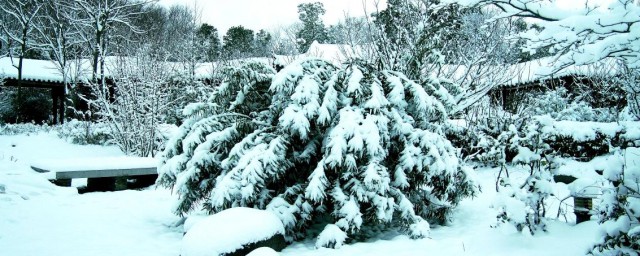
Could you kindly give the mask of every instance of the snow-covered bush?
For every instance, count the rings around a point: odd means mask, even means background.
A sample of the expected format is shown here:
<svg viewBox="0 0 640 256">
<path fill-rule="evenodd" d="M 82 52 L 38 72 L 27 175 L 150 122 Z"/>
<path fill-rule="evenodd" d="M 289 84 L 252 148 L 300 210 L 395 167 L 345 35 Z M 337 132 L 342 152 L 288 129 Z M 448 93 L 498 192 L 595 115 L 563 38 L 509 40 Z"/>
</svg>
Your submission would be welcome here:
<svg viewBox="0 0 640 256">
<path fill-rule="evenodd" d="M 18 135 L 23 134 L 27 135 L 36 134 L 40 132 L 46 132 L 50 131 L 51 127 L 46 124 L 39 125 L 32 122 L 30 123 L 26 123 L 8 124 L 0 125 L 0 135 Z"/>
<path fill-rule="evenodd" d="M 626 100 L 627 98 L 628 108 L 629 112 L 635 117 L 635 120 L 640 120 L 640 68 L 631 69 L 629 68 L 623 72 L 623 75 L 619 77 L 619 82 L 623 87 L 627 94 Z"/>
<path fill-rule="evenodd" d="M 543 126 L 538 128 L 540 139 L 549 146 L 549 154 L 556 156 L 573 158 L 577 160 L 588 161 L 595 157 L 609 153 L 615 148 L 638 143 L 639 127 L 636 122 L 615 122 L 608 123 L 592 122 L 558 121 L 553 120 L 548 116 L 538 116 L 525 119 L 523 126 L 512 125 L 510 129 L 498 135 L 488 134 L 482 131 L 476 132 L 477 138 L 477 143 L 474 147 L 473 159 L 491 166 L 497 166 L 500 160 L 499 155 L 504 154 L 504 160 L 508 163 L 512 163 L 517 152 L 520 140 L 512 140 L 516 133 L 527 134 L 529 127 L 538 123 Z M 539 120 L 547 120 L 542 124 Z"/>
<path fill-rule="evenodd" d="M 587 102 L 582 100 L 585 97 L 578 97 L 569 94 L 566 88 L 562 87 L 548 91 L 541 95 L 532 95 L 531 105 L 527 107 L 526 113 L 533 116 L 548 115 L 556 120 L 577 121 L 586 121 L 609 122 L 617 121 L 617 112 L 606 107 L 596 108 Z M 589 95 L 595 94 L 596 89 L 591 88 L 582 94 Z M 585 86 L 576 86 L 580 88 Z"/>
<path fill-rule="evenodd" d="M 190 104 L 184 109 L 183 114 L 186 118 L 176 135 L 170 139 L 165 150 L 162 154 L 163 164 L 159 170 L 160 174 L 159 183 L 166 186 L 174 186 L 182 196 L 176 212 L 185 213 L 192 209 L 200 200 L 208 198 L 213 187 L 216 177 L 220 175 L 221 161 L 228 156 L 232 147 L 241 141 L 243 137 L 255 131 L 260 123 L 254 123 L 253 118 L 268 111 L 269 103 L 268 89 L 275 71 L 268 66 L 258 63 L 249 63 L 236 67 L 225 67 L 222 72 L 225 79 L 214 91 L 208 102 Z M 212 209 L 205 204 L 205 208 Z"/>
<path fill-rule="evenodd" d="M 549 117 L 545 116 L 535 118 L 527 124 L 523 132 L 518 132 L 513 125 L 508 133 L 514 135 L 508 139 L 509 147 L 517 153 L 512 160 L 513 164 L 519 164 L 528 166 L 529 170 L 529 174 L 523 184 L 513 184 L 508 175 L 500 176 L 498 182 L 502 188 L 499 197 L 503 198 L 503 202 L 496 204 L 500 211 L 497 219 L 501 222 L 509 222 L 518 228 L 518 230 L 522 230 L 526 227 L 533 233 L 546 230 L 546 225 L 544 220 L 546 208 L 545 201 L 552 193 L 551 189 L 552 177 L 551 171 L 548 167 L 550 161 L 549 157 L 552 152 L 550 146 L 545 142 L 543 128 L 554 121 Z"/>
<path fill-rule="evenodd" d="M 228 70 L 221 86 L 217 88 L 209 102 L 189 105 L 185 110 L 186 119 L 178 135 L 172 139 L 162 156 L 160 183 L 173 188 L 181 196 L 176 212 L 182 214 L 200 206 L 212 213 L 239 206 L 268 209 L 279 215 L 286 228 L 288 239 L 304 238 L 309 227 L 325 227 L 322 232 L 315 231 L 318 246 L 338 247 L 349 240 L 366 234 L 367 229 L 383 227 L 401 228 L 412 238 L 428 237 L 429 221 L 445 222 L 451 211 L 463 198 L 474 194 L 477 189 L 450 143 L 444 136 L 441 126 L 446 119 L 452 95 L 435 80 L 423 85 L 417 84 L 398 72 L 378 70 L 360 61 L 346 64 L 341 69 L 321 59 L 304 59 L 290 65 L 274 76 L 272 69 L 261 64 L 249 64 Z"/>
<path fill-rule="evenodd" d="M 109 127 L 104 123 L 99 122 L 83 121 L 73 119 L 55 127 L 59 137 L 64 139 L 69 142 L 82 145 L 87 144 L 105 145 L 108 144 L 111 138 Z"/>
<path fill-rule="evenodd" d="M 598 255 L 637 255 L 640 250 L 640 167 L 638 163 L 629 163 L 618 170 L 608 170 L 603 173 L 604 178 L 609 181 L 603 189 L 603 194 L 601 197 L 600 204 L 595 208 L 602 226 L 602 238 L 592 249 L 591 254 Z M 637 148 L 633 148 L 635 152 L 631 153 L 628 149 L 624 150 L 626 155 L 630 156 L 638 153 Z"/>
<path fill-rule="evenodd" d="M 567 157 L 582 161 L 589 161 L 598 156 L 606 155 L 616 148 L 636 143 L 640 137 L 638 122 L 605 123 L 562 121 L 556 121 L 548 116 L 537 116 L 526 122 L 525 126 L 520 129 L 513 126 L 507 131 L 502 133 L 497 139 L 487 136 L 480 141 L 479 145 L 485 147 L 484 152 L 477 154 L 476 158 L 487 161 L 483 157 L 496 162 L 501 167 L 496 184 L 496 188 L 499 192 L 499 199 L 495 206 L 501 209 L 498 218 L 501 223 L 509 222 L 521 230 L 526 228 L 533 232 L 545 230 L 544 218 L 547 207 L 545 202 L 552 194 L 552 178 L 554 167 L 558 162 L 558 157 Z M 517 184 L 509 178 L 508 170 L 513 165 L 525 165 L 529 171 L 525 181 L 521 184 Z M 515 153 L 511 158 L 509 150 Z"/>
</svg>

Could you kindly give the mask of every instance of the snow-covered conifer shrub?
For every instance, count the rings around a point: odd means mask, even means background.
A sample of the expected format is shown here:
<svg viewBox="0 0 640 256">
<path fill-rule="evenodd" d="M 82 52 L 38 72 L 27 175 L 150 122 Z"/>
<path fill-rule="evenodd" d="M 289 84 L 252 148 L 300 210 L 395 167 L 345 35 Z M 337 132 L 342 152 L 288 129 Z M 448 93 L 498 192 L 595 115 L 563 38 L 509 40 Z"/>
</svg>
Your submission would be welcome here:
<svg viewBox="0 0 640 256">
<path fill-rule="evenodd" d="M 207 102 L 189 104 L 183 111 L 184 121 L 176 135 L 169 140 L 162 154 L 162 163 L 158 183 L 165 186 L 174 188 L 181 197 L 175 212 L 186 213 L 193 209 L 201 201 L 208 210 L 213 211 L 208 199 L 214 187 L 215 179 L 221 175 L 223 161 L 230 156 L 232 148 L 246 136 L 253 133 L 260 126 L 264 126 L 261 119 L 268 118 L 269 97 L 268 89 L 275 72 L 269 66 L 258 63 L 249 63 L 236 67 L 225 67 L 222 71 L 223 81 L 214 91 Z"/>
<path fill-rule="evenodd" d="M 168 92 L 168 97 L 173 106 L 172 111 L 168 112 L 163 121 L 167 123 L 180 125 L 184 118 L 182 115 L 182 111 L 189 103 L 202 102 L 206 100 L 208 96 L 212 93 L 213 89 L 212 87 L 204 83 L 201 79 L 197 79 L 192 75 L 181 72 L 170 77 L 169 81 L 168 81 L 170 89 Z"/>
<path fill-rule="evenodd" d="M 338 247 L 349 240 L 367 236 L 369 230 L 380 228 L 398 228 L 414 239 L 429 236 L 429 221 L 443 223 L 461 199 L 475 194 L 477 188 L 468 175 L 468 170 L 459 160 L 455 149 L 444 136 L 442 129 L 452 97 L 445 88 L 434 81 L 421 85 L 394 71 L 380 71 L 363 62 L 357 61 L 339 68 L 321 59 L 305 59 L 289 65 L 274 76 L 271 70 L 257 65 L 240 67 L 228 74 L 209 102 L 191 105 L 185 109 L 186 119 L 178 136 L 173 138 L 164 153 L 160 179 L 161 184 L 173 188 L 181 196 L 176 212 L 182 214 L 200 206 L 212 213 L 239 206 L 267 209 L 276 213 L 284 223 L 288 239 L 308 237 L 307 231 L 318 236 L 317 247 Z"/>
</svg>

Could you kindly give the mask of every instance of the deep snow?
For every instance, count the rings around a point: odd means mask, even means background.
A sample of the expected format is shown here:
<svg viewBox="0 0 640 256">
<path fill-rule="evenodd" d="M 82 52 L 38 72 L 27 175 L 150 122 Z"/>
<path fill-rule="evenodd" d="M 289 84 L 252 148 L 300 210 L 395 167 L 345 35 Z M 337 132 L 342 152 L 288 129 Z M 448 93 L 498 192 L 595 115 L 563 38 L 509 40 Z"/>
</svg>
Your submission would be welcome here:
<svg viewBox="0 0 640 256">
<path fill-rule="evenodd" d="M 116 147 L 82 146 L 69 144 L 51 134 L 0 136 L 0 246 L 2 255 L 28 256 L 41 255 L 179 255 L 184 230 L 180 218 L 172 214 L 172 206 L 177 198 L 168 190 L 160 188 L 150 188 L 140 191 L 99 192 L 80 195 L 72 188 L 60 188 L 49 183 L 45 177 L 31 170 L 28 166 L 35 160 L 62 157 L 79 159 L 88 157 L 119 156 L 124 155 Z M 476 198 L 464 200 L 457 209 L 450 224 L 444 227 L 432 226 L 430 238 L 415 240 L 391 232 L 366 242 L 346 245 L 339 249 L 315 249 L 315 241 L 311 240 L 292 244 L 283 251 L 281 255 L 516 255 L 584 255 L 601 233 L 595 220 L 576 225 L 559 221 L 550 221 L 548 233 L 533 235 L 520 233 L 508 225 L 491 228 L 496 222 L 496 210 L 490 207 L 496 201 L 495 178 L 498 172 L 494 169 L 476 169 L 477 180 L 482 186 L 482 193 Z M 569 193 L 566 187 L 559 185 L 555 188 L 559 198 Z M 566 218 L 571 223 L 574 217 L 570 212 Z M 517 176 L 518 172 L 514 170 L 512 175 Z"/>
</svg>

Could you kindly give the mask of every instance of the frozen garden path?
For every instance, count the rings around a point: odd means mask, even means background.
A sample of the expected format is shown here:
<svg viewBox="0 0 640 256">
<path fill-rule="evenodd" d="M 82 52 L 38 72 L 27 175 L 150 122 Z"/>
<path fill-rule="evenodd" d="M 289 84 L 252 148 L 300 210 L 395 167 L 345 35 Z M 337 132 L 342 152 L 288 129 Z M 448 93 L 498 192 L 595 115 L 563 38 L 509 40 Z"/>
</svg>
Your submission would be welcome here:
<svg viewBox="0 0 640 256">
<path fill-rule="evenodd" d="M 16 256 L 51 255 L 79 256 L 84 255 L 179 255 L 183 230 L 183 226 L 176 226 L 180 219 L 172 214 L 172 206 L 176 196 L 166 189 L 154 189 L 91 193 L 80 195 L 72 188 L 56 187 L 28 167 L 33 156 L 54 158 L 58 155 L 85 157 L 117 156 L 123 154 L 113 147 L 81 146 L 71 145 L 50 134 L 27 136 L 0 136 L 0 241 L 1 255 Z M 583 255 L 600 233 L 594 220 L 576 225 L 559 222 L 550 222 L 549 232 L 533 236 L 520 233 L 508 226 L 490 228 L 495 222 L 495 210 L 490 207 L 495 199 L 495 170 L 479 169 L 476 176 L 483 189 L 478 197 L 464 200 L 458 208 L 450 225 L 443 227 L 432 227 L 431 239 L 413 240 L 401 235 L 388 234 L 367 242 L 347 245 L 338 250 L 314 249 L 314 240 L 296 243 L 286 248 L 280 255 L 490 255 Z"/>
</svg>

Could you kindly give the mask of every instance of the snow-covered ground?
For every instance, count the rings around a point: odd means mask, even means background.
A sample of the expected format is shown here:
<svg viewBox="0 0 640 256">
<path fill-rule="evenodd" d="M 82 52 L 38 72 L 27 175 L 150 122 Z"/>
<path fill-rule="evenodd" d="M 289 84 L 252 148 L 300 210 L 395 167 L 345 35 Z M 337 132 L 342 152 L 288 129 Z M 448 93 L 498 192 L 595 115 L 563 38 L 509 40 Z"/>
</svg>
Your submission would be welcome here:
<svg viewBox="0 0 640 256">
<path fill-rule="evenodd" d="M 37 160 L 57 158 L 80 159 L 91 157 L 110 157 L 123 155 L 116 147 L 70 145 L 51 134 L 34 135 L 0 136 L 0 255 L 20 256 L 43 255 L 179 255 L 183 233 L 180 218 L 172 214 L 171 208 L 176 197 L 168 190 L 160 188 L 150 188 L 145 190 L 91 193 L 80 195 L 72 188 L 57 187 L 48 182 L 45 177 L 31 170 L 29 164 Z M 479 197 L 464 200 L 458 208 L 450 225 L 443 227 L 433 227 L 430 239 L 412 240 L 402 235 L 388 234 L 366 242 L 347 245 L 338 250 L 314 248 L 315 240 L 291 244 L 280 255 L 532 255 L 583 255 L 600 235 L 597 223 L 593 220 L 577 225 L 552 220 L 546 233 L 533 235 L 523 234 L 506 225 L 494 229 L 496 210 L 490 207 L 495 200 L 495 169 L 477 169 L 478 182 L 483 186 Z M 566 188 L 558 187 L 559 193 L 566 193 Z M 568 213 L 570 222 L 573 217 Z"/>
</svg>

